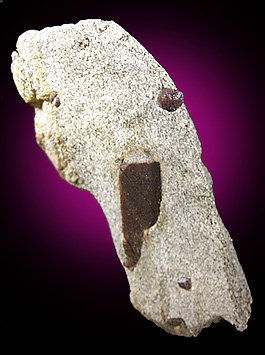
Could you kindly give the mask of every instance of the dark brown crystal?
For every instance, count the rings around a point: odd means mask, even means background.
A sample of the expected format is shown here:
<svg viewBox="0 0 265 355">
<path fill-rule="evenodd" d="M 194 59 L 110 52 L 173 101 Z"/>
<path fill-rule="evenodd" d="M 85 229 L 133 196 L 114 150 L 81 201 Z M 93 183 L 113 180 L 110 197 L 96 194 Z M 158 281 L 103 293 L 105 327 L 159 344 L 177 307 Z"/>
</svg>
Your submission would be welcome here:
<svg viewBox="0 0 265 355">
<path fill-rule="evenodd" d="M 157 161 L 150 163 L 132 163 L 128 164 L 124 163 L 121 168 L 119 177 L 120 183 L 120 197 L 121 203 L 122 225 L 124 238 L 123 245 L 126 257 L 124 265 L 129 268 L 133 268 L 138 261 L 141 255 L 141 247 L 142 247 L 144 231 L 156 223 L 159 213 L 161 198 L 161 186 L 160 165 Z"/>
<path fill-rule="evenodd" d="M 191 279 L 186 277 L 181 277 L 180 279 L 179 277 L 178 283 L 180 287 L 186 289 L 186 290 L 190 290 L 191 288 Z"/>
</svg>

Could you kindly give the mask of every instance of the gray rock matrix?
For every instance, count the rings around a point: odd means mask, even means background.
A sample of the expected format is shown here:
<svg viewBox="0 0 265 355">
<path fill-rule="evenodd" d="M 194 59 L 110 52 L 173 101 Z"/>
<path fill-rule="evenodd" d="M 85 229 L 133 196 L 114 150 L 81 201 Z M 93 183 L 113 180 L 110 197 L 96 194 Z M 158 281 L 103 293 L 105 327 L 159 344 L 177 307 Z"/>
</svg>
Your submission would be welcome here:
<svg viewBox="0 0 265 355">
<path fill-rule="evenodd" d="M 246 329 L 250 314 L 251 294 L 230 237 L 217 211 L 212 188 L 212 179 L 201 159 L 201 145 L 194 125 L 184 103 L 172 113 L 158 105 L 158 96 L 163 88 L 177 89 L 167 73 L 141 44 L 115 22 L 93 19 L 44 29 L 40 31 L 29 30 L 18 38 L 16 51 L 12 54 L 12 72 L 17 89 L 24 100 L 35 107 L 35 123 L 36 139 L 39 145 L 46 153 L 63 179 L 81 189 L 87 190 L 93 194 L 101 206 L 107 219 L 118 256 L 124 266 L 125 258 L 119 177 L 122 163 L 130 164 L 159 162 L 161 174 L 161 203 L 157 222 L 144 232 L 140 257 L 134 268 L 124 267 L 129 281 L 131 302 L 144 316 L 168 332 L 185 336 L 197 336 L 201 329 L 221 319 L 227 320 L 240 331 Z"/>
</svg>

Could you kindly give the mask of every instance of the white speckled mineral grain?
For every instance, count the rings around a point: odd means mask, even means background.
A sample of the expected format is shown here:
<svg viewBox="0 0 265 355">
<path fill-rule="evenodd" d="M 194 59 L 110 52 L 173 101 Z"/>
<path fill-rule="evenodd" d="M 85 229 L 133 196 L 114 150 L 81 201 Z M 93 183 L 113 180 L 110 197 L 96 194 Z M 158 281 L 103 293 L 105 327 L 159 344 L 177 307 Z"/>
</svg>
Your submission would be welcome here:
<svg viewBox="0 0 265 355">
<path fill-rule="evenodd" d="M 251 294 L 230 237 L 217 211 L 213 194 L 211 177 L 201 160 L 201 146 L 194 126 L 184 103 L 172 113 L 160 107 L 157 98 L 163 88 L 176 88 L 171 78 L 139 42 L 113 21 L 87 20 L 78 23 L 26 32 L 19 37 L 16 50 L 13 54 L 12 72 L 18 91 L 25 101 L 35 107 L 35 126 L 37 142 L 47 154 L 63 179 L 80 188 L 90 191 L 100 204 L 108 221 L 117 253 L 123 264 L 125 259 L 121 210 L 119 176 L 122 162 L 130 163 L 159 162 L 161 171 L 161 184 L 162 198 L 157 222 L 144 232 L 140 258 L 133 269 L 125 268 L 131 289 L 130 298 L 134 306 L 146 317 L 170 333 L 187 336 L 196 336 L 201 329 L 222 318 L 234 324 L 239 331 L 245 330 L 250 313 Z"/>
</svg>

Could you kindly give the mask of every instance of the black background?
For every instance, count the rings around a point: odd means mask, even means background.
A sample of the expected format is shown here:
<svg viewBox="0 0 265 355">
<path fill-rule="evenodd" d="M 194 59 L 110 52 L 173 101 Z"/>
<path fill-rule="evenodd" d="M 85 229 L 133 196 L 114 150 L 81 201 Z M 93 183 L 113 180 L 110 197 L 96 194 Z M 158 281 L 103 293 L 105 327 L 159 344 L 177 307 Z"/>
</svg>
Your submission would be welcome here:
<svg viewBox="0 0 265 355">
<path fill-rule="evenodd" d="M 97 272 L 96 266 L 91 270 L 91 274 L 78 276 L 70 272 L 67 266 L 60 266 L 60 273 L 53 258 L 44 270 L 38 266 L 38 250 L 31 250 L 22 243 L 30 235 L 51 233 L 53 227 L 38 226 L 38 221 L 33 222 L 23 214 L 24 205 L 22 200 L 17 201 L 16 195 L 13 191 L 15 179 L 20 176 L 13 176 L 12 163 L 10 159 L 9 150 L 12 144 L 12 128 L 20 117 L 14 117 L 9 114 L 12 104 L 23 109 L 25 105 L 17 93 L 10 71 L 11 55 L 19 35 L 28 29 L 36 29 L 73 22 L 88 18 L 98 18 L 115 21 L 131 33 L 139 26 L 148 23 L 147 31 L 160 28 L 176 32 L 176 41 L 172 46 L 177 45 L 177 34 L 186 31 L 203 40 L 206 33 L 209 44 L 216 48 L 225 42 L 236 43 L 234 51 L 244 47 L 246 51 L 252 51 L 247 63 L 243 68 L 247 76 L 250 68 L 258 73 L 253 86 L 253 77 L 248 96 L 250 103 L 253 98 L 259 103 L 258 110 L 260 117 L 264 119 L 264 58 L 264 24 L 262 3 L 257 5 L 244 2 L 237 6 L 233 4 L 197 2 L 157 2 L 136 4 L 136 2 L 92 2 L 76 0 L 72 2 L 55 1 L 35 2 L 4 0 L 0 5 L 0 65 L 1 165 L 1 202 L 2 207 L 1 258 L 1 312 L 0 316 L 2 333 L 18 334 L 29 332 L 36 332 L 48 335 L 54 333 L 78 333 L 86 337 L 103 336 L 130 336 L 173 337 L 142 317 L 133 307 L 128 300 L 129 288 L 126 278 L 113 249 L 112 266 L 116 271 L 116 278 L 107 278 L 102 271 Z M 247 277 L 254 299 L 252 316 L 249 321 L 249 328 L 242 333 L 236 331 L 234 327 L 226 322 L 222 322 L 202 331 L 197 339 L 172 338 L 178 343 L 186 345 L 192 342 L 207 344 L 208 340 L 221 341 L 259 341 L 258 327 L 263 315 L 262 300 L 264 273 L 264 230 L 263 226 L 264 214 L 264 188 L 261 184 L 254 192 L 252 203 L 256 213 L 242 215 L 242 220 L 251 218 L 248 230 L 242 231 L 249 242 L 238 250 L 240 260 Z M 253 168 L 258 170 L 261 177 L 260 182 L 264 181 L 264 158 Z M 264 135 L 264 123 L 261 118 L 257 129 Z M 245 262 L 247 252 L 249 261 Z M 56 266 L 57 272 L 52 272 Z"/>
</svg>

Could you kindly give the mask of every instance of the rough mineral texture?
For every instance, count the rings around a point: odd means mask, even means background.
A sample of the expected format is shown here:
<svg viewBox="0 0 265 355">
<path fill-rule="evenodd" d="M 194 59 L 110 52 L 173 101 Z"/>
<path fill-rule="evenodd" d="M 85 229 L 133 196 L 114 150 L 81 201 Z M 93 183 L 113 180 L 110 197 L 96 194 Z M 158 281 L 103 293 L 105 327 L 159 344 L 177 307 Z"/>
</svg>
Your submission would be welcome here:
<svg viewBox="0 0 265 355">
<path fill-rule="evenodd" d="M 40 31 L 30 30 L 19 36 L 16 50 L 13 54 L 12 70 L 15 83 L 24 100 L 35 107 L 35 126 L 37 142 L 47 154 L 63 179 L 79 188 L 90 191 L 100 204 L 108 221 L 117 253 L 125 269 L 131 289 L 130 298 L 133 305 L 147 318 L 170 333 L 186 336 L 197 336 L 201 329 L 222 318 L 233 324 L 241 331 L 245 329 L 250 315 L 251 294 L 230 237 L 217 211 L 213 194 L 211 177 L 201 160 L 201 146 L 193 123 L 172 79 L 139 42 L 113 21 L 87 20 L 78 23 L 44 29 Z M 151 210 L 141 219 L 144 204 Z M 141 195 L 143 201 L 134 207 L 133 201 L 138 200 L 137 194 Z M 133 232 L 133 218 L 139 231 L 138 237 Z M 121 200 L 127 211 L 121 212 Z M 152 192 L 151 183 L 158 191 Z"/>
</svg>

